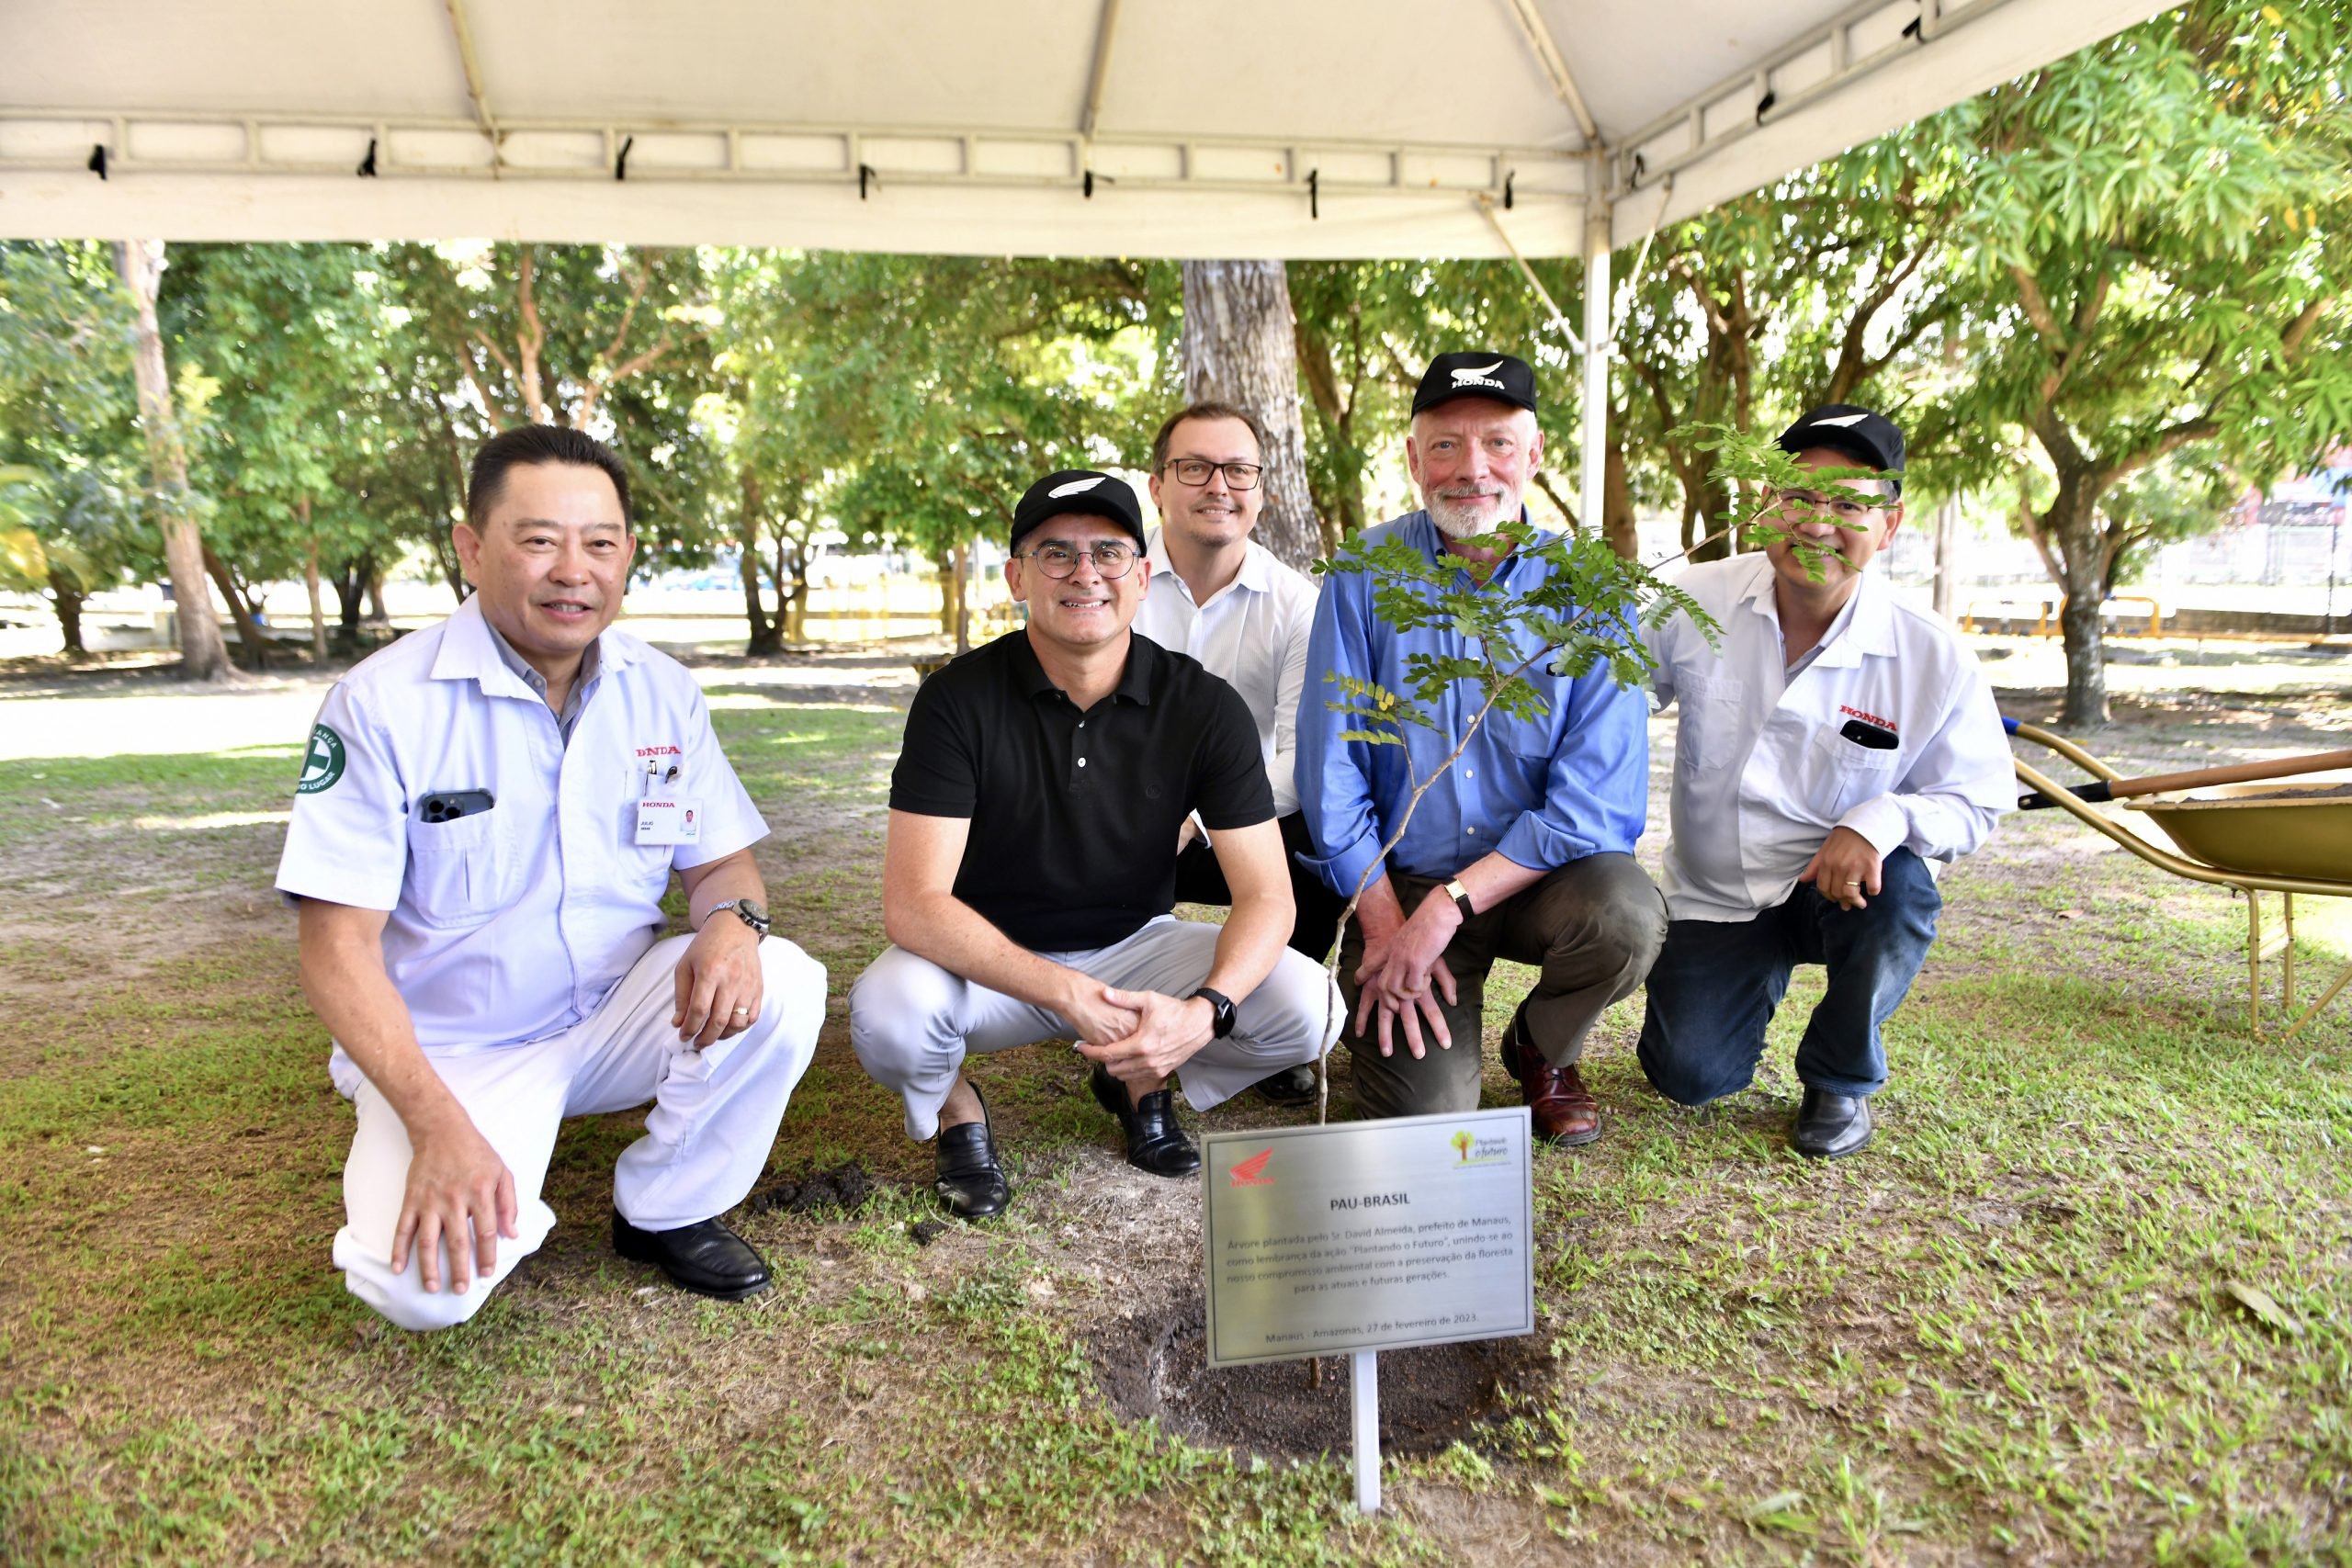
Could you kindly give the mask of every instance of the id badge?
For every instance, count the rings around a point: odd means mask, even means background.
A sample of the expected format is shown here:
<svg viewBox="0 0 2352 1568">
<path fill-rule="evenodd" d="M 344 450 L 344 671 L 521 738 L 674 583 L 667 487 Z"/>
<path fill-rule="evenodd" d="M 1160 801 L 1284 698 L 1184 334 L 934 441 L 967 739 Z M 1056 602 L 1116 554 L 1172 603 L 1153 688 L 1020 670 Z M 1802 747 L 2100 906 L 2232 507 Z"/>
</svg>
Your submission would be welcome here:
<svg viewBox="0 0 2352 1568">
<path fill-rule="evenodd" d="M 636 804 L 635 843 L 641 846 L 692 844 L 698 843 L 701 822 L 700 800 L 693 797 L 646 797 Z"/>
</svg>

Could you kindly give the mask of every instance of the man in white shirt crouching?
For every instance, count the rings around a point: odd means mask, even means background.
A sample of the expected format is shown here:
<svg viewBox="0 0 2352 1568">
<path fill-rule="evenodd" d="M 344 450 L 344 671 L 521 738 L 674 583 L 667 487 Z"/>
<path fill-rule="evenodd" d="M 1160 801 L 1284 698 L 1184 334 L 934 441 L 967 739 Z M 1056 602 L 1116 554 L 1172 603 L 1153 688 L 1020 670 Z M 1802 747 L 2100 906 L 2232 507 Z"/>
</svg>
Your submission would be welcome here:
<svg viewBox="0 0 2352 1568">
<path fill-rule="evenodd" d="M 1806 413 L 1778 442 L 1804 468 L 1826 472 L 1820 490 L 1783 490 L 1775 524 L 1786 536 L 1759 552 L 1690 567 L 1678 582 L 1721 626 L 1720 652 L 1682 615 L 1645 633 L 1660 703 L 1680 707 L 1664 882 L 1670 925 L 1652 973 L 1638 1055 L 1652 1083 L 1669 1099 L 1693 1107 L 1737 1091 L 1751 1082 L 1770 1023 L 1797 963 L 1824 964 L 1828 983 L 1798 1045 L 1794 1064 L 1804 1089 L 1792 1140 L 1799 1154 L 1834 1159 L 1860 1151 L 1872 1134 L 1868 1100 L 1887 1080 L 1881 1029 L 1906 994 L 1931 944 L 1941 906 L 1935 871 L 1979 846 L 2015 797 L 2014 769 L 1992 693 L 1973 655 L 1941 621 L 1900 603 L 1868 564 L 1900 527 L 1904 436 L 1889 420 L 1868 410 L 1835 403 Z"/>
<path fill-rule="evenodd" d="M 1250 537 L 1262 505 L 1264 442 L 1254 418 L 1236 406 L 1204 400 L 1170 415 L 1154 437 L 1149 489 L 1161 519 L 1146 541 L 1152 573 L 1132 629 L 1165 648 L 1190 656 L 1238 692 L 1254 718 L 1283 842 L 1296 910 L 1288 947 L 1321 964 L 1335 942 L 1341 901 L 1295 856 L 1313 852 L 1294 774 L 1297 720 L 1317 592 L 1316 584 Z M 1181 831 L 1175 897 L 1180 901 L 1228 907 L 1233 899 L 1213 846 L 1189 818 Z M 1315 1070 L 1303 1066 L 1284 1069 L 1256 1085 L 1260 1096 L 1280 1106 L 1309 1103 L 1317 1093 Z"/>
</svg>

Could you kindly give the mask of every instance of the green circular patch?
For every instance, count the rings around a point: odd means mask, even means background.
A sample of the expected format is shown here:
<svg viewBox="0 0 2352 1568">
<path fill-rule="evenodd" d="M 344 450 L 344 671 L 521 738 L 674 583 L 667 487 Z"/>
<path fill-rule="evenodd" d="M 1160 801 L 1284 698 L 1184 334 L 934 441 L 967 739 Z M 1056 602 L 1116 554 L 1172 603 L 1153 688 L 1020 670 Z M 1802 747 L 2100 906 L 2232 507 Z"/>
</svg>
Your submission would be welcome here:
<svg viewBox="0 0 2352 1568">
<path fill-rule="evenodd" d="M 314 728 L 304 760 L 302 772 L 297 787 L 299 794 L 316 794 L 331 788 L 343 775 L 345 766 L 345 746 L 338 733 L 327 724 L 319 723 Z"/>
</svg>

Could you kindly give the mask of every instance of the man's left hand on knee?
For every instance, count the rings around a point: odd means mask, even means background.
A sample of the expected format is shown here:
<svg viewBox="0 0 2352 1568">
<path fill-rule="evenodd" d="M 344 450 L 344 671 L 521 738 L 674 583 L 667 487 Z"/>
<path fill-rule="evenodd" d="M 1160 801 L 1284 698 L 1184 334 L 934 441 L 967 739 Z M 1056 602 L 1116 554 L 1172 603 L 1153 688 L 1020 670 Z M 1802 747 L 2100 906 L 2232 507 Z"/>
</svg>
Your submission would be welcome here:
<svg viewBox="0 0 2352 1568">
<path fill-rule="evenodd" d="M 1881 893 L 1883 859 L 1869 840 L 1852 829 L 1842 826 L 1834 828 L 1798 876 L 1799 883 L 1812 882 L 1822 896 L 1852 911 L 1867 908 L 1868 897 Z"/>
<path fill-rule="evenodd" d="M 742 1032 L 759 1019 L 764 991 L 759 933 L 724 909 L 706 920 L 677 965 L 674 977 L 676 1004 L 672 1022 L 682 1041 L 701 1051 L 716 1042 Z"/>
</svg>

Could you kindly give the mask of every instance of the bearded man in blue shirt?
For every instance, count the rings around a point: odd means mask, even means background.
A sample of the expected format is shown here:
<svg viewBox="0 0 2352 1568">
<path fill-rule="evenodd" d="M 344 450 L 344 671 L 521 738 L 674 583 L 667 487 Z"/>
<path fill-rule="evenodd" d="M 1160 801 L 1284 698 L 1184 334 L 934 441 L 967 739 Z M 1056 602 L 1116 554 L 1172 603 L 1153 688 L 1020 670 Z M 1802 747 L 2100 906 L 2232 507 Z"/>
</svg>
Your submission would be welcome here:
<svg viewBox="0 0 2352 1568">
<path fill-rule="evenodd" d="M 1323 673 L 1336 672 L 1405 692 L 1415 656 L 1484 659 L 1490 654 L 1450 626 L 1397 632 L 1376 615 L 1371 575 L 1341 572 L 1329 578 L 1317 607 L 1298 724 L 1297 780 L 1321 874 L 1343 897 L 1364 888 L 1342 942 L 1340 975 L 1351 1016 L 1347 1033 L 1357 1103 L 1378 1118 L 1475 1109 L 1481 1091 L 1484 980 L 1497 957 L 1538 966 L 1539 979 L 1501 1034 L 1502 1064 L 1520 1083 L 1538 1136 L 1556 1145 L 1588 1144 L 1600 1134 L 1600 1111 L 1577 1069 L 1585 1037 L 1604 1010 L 1639 987 L 1666 936 L 1665 901 L 1630 853 L 1645 825 L 1647 786 L 1646 696 L 1617 685 L 1605 666 L 1571 680 L 1538 662 L 1525 672 L 1544 701 L 1532 719 L 1490 712 L 1453 765 L 1441 773 L 1483 698 L 1471 683 L 1458 682 L 1434 711 L 1435 728 L 1404 725 L 1404 747 L 1340 739 L 1356 720 L 1329 709 Z M 1525 515 L 1523 493 L 1543 458 L 1532 368 L 1508 355 L 1460 353 L 1440 355 L 1418 386 L 1407 455 L 1425 508 L 1366 531 L 1366 544 L 1398 536 L 1460 570 L 1457 584 L 1515 595 L 1544 581 L 1551 568 L 1524 551 L 1490 552 L 1465 542 Z M 1395 848 L 1383 854 L 1418 780 L 1438 775 Z"/>
</svg>

